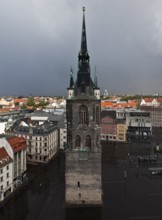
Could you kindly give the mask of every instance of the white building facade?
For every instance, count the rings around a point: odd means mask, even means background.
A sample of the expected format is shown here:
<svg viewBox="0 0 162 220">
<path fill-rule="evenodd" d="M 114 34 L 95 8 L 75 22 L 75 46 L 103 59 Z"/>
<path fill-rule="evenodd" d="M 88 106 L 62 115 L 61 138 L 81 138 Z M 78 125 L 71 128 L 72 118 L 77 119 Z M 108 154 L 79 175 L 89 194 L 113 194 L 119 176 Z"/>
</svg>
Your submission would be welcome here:
<svg viewBox="0 0 162 220">
<path fill-rule="evenodd" d="M 150 140 L 152 135 L 152 127 L 150 113 L 146 111 L 138 110 L 130 110 L 126 112 L 126 120 L 127 132 L 127 136 L 128 140 Z"/>
<path fill-rule="evenodd" d="M 13 160 L 12 160 L 4 147 L 1 147 L 0 150 L 0 202 L 2 202 L 9 194 L 13 192 Z"/>
<path fill-rule="evenodd" d="M 26 144 L 26 140 L 22 137 L 18 137 L 14 136 L 16 137 L 4 137 L 0 138 L 0 202 L 2 202 L 2 201 L 22 184 L 26 181 L 26 169 L 27 171 L 26 162 L 26 148 L 27 148 Z"/>
</svg>

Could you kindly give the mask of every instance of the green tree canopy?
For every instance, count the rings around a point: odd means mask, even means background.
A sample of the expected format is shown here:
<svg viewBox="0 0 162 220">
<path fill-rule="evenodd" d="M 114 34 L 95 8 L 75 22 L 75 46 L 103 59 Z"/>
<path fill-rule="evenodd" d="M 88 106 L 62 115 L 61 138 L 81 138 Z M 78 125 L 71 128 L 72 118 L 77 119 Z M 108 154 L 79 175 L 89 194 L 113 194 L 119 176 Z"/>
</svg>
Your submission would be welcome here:
<svg viewBox="0 0 162 220">
<path fill-rule="evenodd" d="M 28 98 L 27 105 L 28 106 L 35 106 L 34 98 L 33 97 L 29 97 L 31 98 Z"/>
</svg>

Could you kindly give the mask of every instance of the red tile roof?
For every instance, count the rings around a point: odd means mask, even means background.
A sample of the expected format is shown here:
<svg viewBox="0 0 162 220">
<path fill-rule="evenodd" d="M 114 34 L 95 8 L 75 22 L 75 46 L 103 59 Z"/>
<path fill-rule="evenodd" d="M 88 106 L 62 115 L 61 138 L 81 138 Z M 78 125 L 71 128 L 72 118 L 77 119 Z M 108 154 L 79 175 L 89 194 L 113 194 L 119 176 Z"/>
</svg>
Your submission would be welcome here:
<svg viewBox="0 0 162 220">
<path fill-rule="evenodd" d="M 118 108 L 136 108 L 137 106 L 137 102 L 133 100 L 134 101 L 129 101 L 128 103 L 126 102 L 115 103 L 104 101 L 101 102 L 101 107 L 105 107 Z"/>
<path fill-rule="evenodd" d="M 9 111 L 15 111 L 21 109 L 19 108 L 21 107 L 17 106 L 9 109 L 11 110 Z"/>
<path fill-rule="evenodd" d="M 27 100 L 25 99 L 14 99 L 14 103 L 27 103 Z"/>
<path fill-rule="evenodd" d="M 152 102 L 153 100 L 153 98 L 144 98 L 144 101 L 147 102 Z"/>
<path fill-rule="evenodd" d="M 158 98 L 156 99 L 158 103 L 159 101 L 161 103 L 162 102 L 162 98 Z"/>
<path fill-rule="evenodd" d="M 27 146 L 25 138 L 21 137 L 19 137 L 13 136 L 15 137 L 11 137 L 7 139 L 14 152 L 15 153 L 22 150 L 26 148 Z"/>
<path fill-rule="evenodd" d="M 27 106 L 27 109 L 34 109 L 34 106 Z"/>
<path fill-rule="evenodd" d="M 10 109 L 8 108 L 0 108 L 0 112 L 9 112 Z"/>
<path fill-rule="evenodd" d="M 5 148 L 3 147 L 1 147 L 0 150 L 0 168 L 5 166 L 11 162 L 13 161 L 9 155 L 8 154 Z"/>
</svg>

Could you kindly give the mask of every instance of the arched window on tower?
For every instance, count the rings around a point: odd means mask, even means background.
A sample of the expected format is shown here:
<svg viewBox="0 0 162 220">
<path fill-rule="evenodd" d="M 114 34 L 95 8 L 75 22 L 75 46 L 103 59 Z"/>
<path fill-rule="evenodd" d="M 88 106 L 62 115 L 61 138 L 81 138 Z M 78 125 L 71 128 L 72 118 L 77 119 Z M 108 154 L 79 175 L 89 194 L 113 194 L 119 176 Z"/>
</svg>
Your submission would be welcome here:
<svg viewBox="0 0 162 220">
<path fill-rule="evenodd" d="M 88 125 L 88 109 L 85 105 L 81 105 L 83 106 L 80 106 L 79 113 L 79 123 L 83 125 Z"/>
<path fill-rule="evenodd" d="M 70 148 L 71 146 L 71 139 L 70 135 L 68 135 L 67 140 L 67 147 Z"/>
<path fill-rule="evenodd" d="M 88 135 L 87 134 L 86 141 L 86 147 L 90 148 L 91 150 L 91 137 Z"/>
<path fill-rule="evenodd" d="M 99 124 L 100 120 L 100 110 L 98 105 L 96 108 L 96 123 Z"/>
<path fill-rule="evenodd" d="M 81 138 L 78 134 L 76 137 L 76 147 L 80 147 L 81 145 Z"/>
</svg>

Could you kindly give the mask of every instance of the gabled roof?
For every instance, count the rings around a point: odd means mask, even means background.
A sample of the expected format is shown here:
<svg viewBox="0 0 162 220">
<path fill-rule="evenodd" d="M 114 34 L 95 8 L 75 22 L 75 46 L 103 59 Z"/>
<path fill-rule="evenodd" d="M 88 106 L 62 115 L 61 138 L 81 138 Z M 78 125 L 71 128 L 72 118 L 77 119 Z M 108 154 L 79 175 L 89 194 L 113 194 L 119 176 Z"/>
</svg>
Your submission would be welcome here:
<svg viewBox="0 0 162 220">
<path fill-rule="evenodd" d="M 154 101 L 153 100 L 153 98 L 144 98 L 144 100 L 146 103 Z"/>
<path fill-rule="evenodd" d="M 162 102 L 162 98 L 156 98 L 156 101 L 160 103 Z"/>
<path fill-rule="evenodd" d="M 11 147 L 12 148 L 14 153 L 15 153 L 24 149 L 28 147 L 27 146 L 25 138 L 21 137 L 19 137 L 13 136 L 15 137 L 11 137 L 7 138 L 7 140 L 9 143 Z"/>
<path fill-rule="evenodd" d="M 4 167 L 5 166 L 13 161 L 9 155 L 8 154 L 5 148 L 3 147 L 1 147 L 0 150 L 0 168 Z"/>
</svg>

